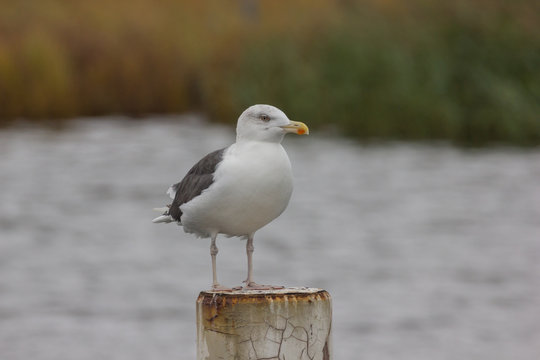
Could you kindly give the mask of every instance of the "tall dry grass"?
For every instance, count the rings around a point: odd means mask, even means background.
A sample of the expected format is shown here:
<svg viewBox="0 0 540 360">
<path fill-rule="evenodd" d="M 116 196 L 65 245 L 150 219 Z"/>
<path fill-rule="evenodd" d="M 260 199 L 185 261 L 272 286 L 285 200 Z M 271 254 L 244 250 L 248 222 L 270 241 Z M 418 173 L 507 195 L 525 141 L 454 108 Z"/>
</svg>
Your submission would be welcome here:
<svg viewBox="0 0 540 360">
<path fill-rule="evenodd" d="M 540 143 L 540 8 L 536 1 L 472 0 L 443 3 L 423 0 L 404 2 L 393 0 L 300 0 L 287 2 L 263 0 L 210 1 L 178 0 L 120 0 L 114 1 L 50 0 L 0 1 L 0 122 L 7 124 L 20 117 L 39 122 L 49 122 L 76 116 L 121 113 L 134 116 L 197 110 L 205 111 L 216 121 L 233 122 L 243 107 L 256 102 L 274 103 L 295 117 L 316 126 L 335 125 L 346 133 L 360 138 L 445 139 L 465 144 L 500 142 L 528 145 Z"/>
</svg>

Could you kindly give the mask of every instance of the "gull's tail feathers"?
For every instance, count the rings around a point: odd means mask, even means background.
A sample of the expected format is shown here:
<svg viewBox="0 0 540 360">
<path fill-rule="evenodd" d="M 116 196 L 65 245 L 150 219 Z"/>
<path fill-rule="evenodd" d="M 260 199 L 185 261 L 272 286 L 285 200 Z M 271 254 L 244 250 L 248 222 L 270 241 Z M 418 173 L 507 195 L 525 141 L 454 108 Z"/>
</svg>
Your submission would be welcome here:
<svg viewBox="0 0 540 360">
<path fill-rule="evenodd" d="M 162 215 L 152 220 L 153 223 L 169 223 L 174 221 L 170 215 Z"/>
<path fill-rule="evenodd" d="M 162 215 L 152 220 L 153 223 L 169 223 L 174 221 L 174 219 L 169 215 L 169 211 L 170 205 L 168 205 L 168 206 L 160 208 L 155 208 L 152 210 L 163 213 L 162 214 Z"/>
</svg>

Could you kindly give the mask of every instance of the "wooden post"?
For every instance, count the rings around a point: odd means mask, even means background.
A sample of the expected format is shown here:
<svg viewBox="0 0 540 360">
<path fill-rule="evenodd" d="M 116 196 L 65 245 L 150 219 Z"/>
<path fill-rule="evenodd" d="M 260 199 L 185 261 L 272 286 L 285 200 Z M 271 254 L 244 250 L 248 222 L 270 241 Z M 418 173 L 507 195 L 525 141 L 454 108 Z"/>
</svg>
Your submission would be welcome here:
<svg viewBox="0 0 540 360">
<path fill-rule="evenodd" d="M 254 360 L 258 359 L 293 360 L 330 360 L 332 356 L 331 335 L 331 325 L 332 311 L 330 294 L 324 290 L 311 288 L 288 288 L 276 290 L 253 290 L 226 292 L 216 291 L 202 291 L 197 300 L 197 360 Z"/>
</svg>

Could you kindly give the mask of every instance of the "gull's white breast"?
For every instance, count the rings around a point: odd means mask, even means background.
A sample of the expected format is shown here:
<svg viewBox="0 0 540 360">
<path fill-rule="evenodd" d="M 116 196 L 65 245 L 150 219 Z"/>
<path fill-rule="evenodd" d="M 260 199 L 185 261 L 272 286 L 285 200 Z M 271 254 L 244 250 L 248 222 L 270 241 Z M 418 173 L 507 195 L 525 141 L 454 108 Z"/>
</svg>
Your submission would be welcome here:
<svg viewBox="0 0 540 360">
<path fill-rule="evenodd" d="M 180 207 L 183 213 L 181 220 L 184 230 L 205 237 L 209 236 L 213 233 L 221 233 L 233 236 L 250 235 L 280 215 L 287 207 L 293 188 L 291 166 L 288 156 L 280 143 L 251 141 L 232 144 L 226 151 L 222 161 L 218 166 L 214 175 L 214 183 L 200 195 Z"/>
</svg>

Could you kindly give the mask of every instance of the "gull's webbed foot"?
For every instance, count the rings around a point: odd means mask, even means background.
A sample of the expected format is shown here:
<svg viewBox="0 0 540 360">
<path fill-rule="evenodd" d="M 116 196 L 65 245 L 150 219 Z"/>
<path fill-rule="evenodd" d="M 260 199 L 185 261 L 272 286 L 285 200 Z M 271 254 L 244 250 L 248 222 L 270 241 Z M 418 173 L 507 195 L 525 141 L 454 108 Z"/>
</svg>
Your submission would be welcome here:
<svg viewBox="0 0 540 360">
<path fill-rule="evenodd" d="M 216 283 L 212 285 L 212 291 L 222 291 L 229 292 L 233 291 L 233 289 L 225 286 L 220 285 L 219 283 Z"/>
<path fill-rule="evenodd" d="M 273 285 L 264 285 L 258 284 L 254 282 L 250 282 L 245 286 L 241 289 L 246 290 L 274 290 L 283 289 L 284 287 L 285 286 Z"/>
</svg>

